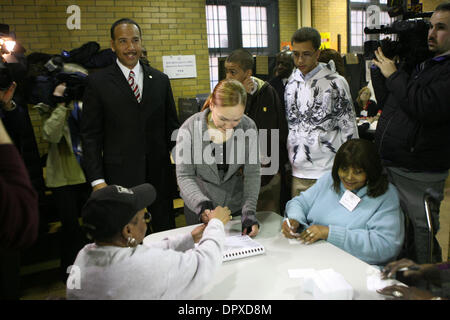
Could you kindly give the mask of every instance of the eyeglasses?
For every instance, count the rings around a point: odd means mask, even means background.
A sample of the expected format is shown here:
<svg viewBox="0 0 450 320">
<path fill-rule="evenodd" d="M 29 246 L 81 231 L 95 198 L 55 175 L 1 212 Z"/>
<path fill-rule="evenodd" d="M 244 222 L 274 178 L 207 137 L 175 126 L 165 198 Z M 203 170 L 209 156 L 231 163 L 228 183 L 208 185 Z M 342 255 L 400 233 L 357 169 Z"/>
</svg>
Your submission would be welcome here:
<svg viewBox="0 0 450 320">
<path fill-rule="evenodd" d="M 302 53 L 295 51 L 293 53 L 295 59 L 299 59 L 300 57 L 304 60 L 310 59 L 314 54 L 317 50 L 316 50 L 313 52 L 306 51 Z"/>
<path fill-rule="evenodd" d="M 146 224 L 147 222 L 147 224 L 151 222 L 152 218 L 151 214 L 149 213 L 151 212 L 146 211 L 144 214 L 144 218 L 143 218 L 145 222 Z"/>
</svg>

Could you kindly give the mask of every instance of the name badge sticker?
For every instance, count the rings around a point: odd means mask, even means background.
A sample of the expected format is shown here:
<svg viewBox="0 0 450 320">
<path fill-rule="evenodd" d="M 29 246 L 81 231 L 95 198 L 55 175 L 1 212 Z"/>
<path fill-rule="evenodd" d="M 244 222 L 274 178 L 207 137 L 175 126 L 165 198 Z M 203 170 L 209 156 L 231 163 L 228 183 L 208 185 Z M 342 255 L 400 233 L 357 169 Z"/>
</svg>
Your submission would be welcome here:
<svg viewBox="0 0 450 320">
<path fill-rule="evenodd" d="M 351 212 L 353 211 L 361 200 L 359 197 L 350 191 L 348 190 L 346 190 L 343 195 L 339 202 L 348 210 Z"/>
</svg>

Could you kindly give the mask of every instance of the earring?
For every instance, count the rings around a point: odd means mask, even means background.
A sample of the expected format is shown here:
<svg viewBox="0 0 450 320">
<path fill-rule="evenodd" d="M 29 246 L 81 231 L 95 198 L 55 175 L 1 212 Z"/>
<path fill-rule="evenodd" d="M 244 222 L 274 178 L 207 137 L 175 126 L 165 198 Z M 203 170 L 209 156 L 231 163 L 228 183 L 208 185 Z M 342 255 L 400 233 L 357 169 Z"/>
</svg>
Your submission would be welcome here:
<svg viewBox="0 0 450 320">
<path fill-rule="evenodd" d="M 127 246 L 130 247 L 135 247 L 136 245 L 136 239 L 131 237 L 128 237 L 127 240 Z"/>
</svg>

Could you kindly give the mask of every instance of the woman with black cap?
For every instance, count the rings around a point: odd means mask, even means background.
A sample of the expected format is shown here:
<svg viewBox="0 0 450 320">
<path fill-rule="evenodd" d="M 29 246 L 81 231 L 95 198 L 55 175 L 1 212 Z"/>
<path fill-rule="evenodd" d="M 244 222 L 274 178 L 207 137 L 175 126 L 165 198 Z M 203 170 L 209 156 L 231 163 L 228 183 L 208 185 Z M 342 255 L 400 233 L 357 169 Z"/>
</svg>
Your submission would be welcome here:
<svg viewBox="0 0 450 320">
<path fill-rule="evenodd" d="M 192 299 L 208 282 L 217 270 L 222 260 L 222 250 L 225 237 L 224 226 L 230 219 L 231 211 L 227 208 L 219 207 L 209 213 L 209 224 L 198 226 L 189 234 L 155 243 L 150 246 L 140 244 L 144 239 L 150 214 L 145 210 L 156 198 L 156 191 L 151 184 L 144 184 L 131 188 L 111 185 L 92 193 L 82 211 L 84 226 L 95 242 L 87 245 L 80 251 L 71 270 L 67 283 L 67 299 Z"/>
</svg>

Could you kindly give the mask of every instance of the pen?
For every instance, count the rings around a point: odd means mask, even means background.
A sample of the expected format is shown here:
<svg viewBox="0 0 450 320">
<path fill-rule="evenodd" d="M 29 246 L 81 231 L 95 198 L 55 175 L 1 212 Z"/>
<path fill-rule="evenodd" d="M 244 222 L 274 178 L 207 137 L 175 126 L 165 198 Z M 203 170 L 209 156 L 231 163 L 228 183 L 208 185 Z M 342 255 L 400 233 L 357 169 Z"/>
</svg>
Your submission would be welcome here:
<svg viewBox="0 0 450 320">
<path fill-rule="evenodd" d="M 292 227 L 288 218 L 287 217 L 286 221 L 289 228 L 290 229 L 292 230 Z"/>
<path fill-rule="evenodd" d="M 290 230 L 290 234 L 295 237 L 298 237 L 299 235 L 298 233 L 294 233 L 292 230 L 292 227 L 288 218 L 286 220 L 288 226 Z"/>
<path fill-rule="evenodd" d="M 410 270 L 412 271 L 416 271 L 420 270 L 420 267 L 418 266 L 412 265 L 414 266 L 406 267 L 402 268 L 397 271 L 400 271 L 402 272 Z"/>
</svg>

